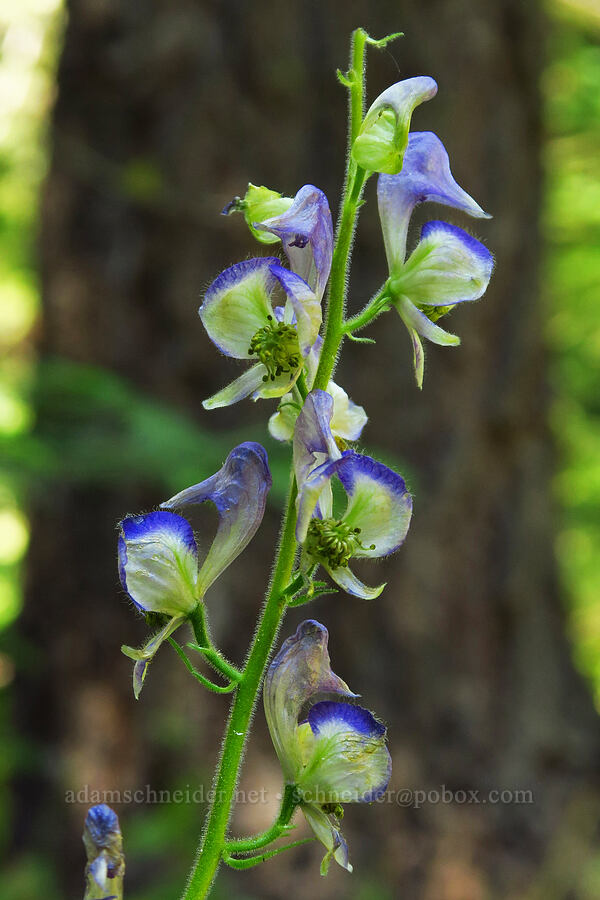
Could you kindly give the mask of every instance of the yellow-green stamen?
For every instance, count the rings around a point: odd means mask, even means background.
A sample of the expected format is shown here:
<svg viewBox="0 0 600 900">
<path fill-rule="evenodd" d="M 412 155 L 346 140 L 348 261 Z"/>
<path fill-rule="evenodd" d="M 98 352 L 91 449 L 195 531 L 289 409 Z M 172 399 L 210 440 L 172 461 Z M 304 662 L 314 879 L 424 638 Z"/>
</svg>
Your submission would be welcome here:
<svg viewBox="0 0 600 900">
<path fill-rule="evenodd" d="M 301 357 L 296 326 L 289 324 L 275 322 L 272 316 L 268 316 L 269 324 L 258 330 L 252 338 L 248 352 L 252 355 L 256 355 L 260 361 L 267 369 L 267 374 L 263 377 L 263 381 L 273 381 L 281 374 L 294 372 L 301 365 Z"/>
</svg>

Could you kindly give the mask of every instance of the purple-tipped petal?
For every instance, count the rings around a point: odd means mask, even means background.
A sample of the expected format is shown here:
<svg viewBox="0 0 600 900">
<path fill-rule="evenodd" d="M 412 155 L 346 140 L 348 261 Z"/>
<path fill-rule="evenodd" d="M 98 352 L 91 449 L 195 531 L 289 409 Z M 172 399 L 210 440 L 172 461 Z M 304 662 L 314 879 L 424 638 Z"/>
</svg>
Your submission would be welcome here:
<svg viewBox="0 0 600 900">
<path fill-rule="evenodd" d="M 451 306 L 463 302 L 479 299 L 484 293 L 490 281 L 494 263 L 492 255 L 485 245 L 460 228 L 441 221 L 433 221 L 425 224 L 421 232 L 421 239 L 400 271 L 390 279 L 391 291 L 397 296 L 406 296 L 417 306 Z"/>
<path fill-rule="evenodd" d="M 406 251 L 406 240 L 410 217 L 415 207 L 422 202 L 434 202 L 455 208 L 475 217 L 490 217 L 456 182 L 451 172 L 448 155 L 440 139 L 433 132 L 414 132 L 409 135 L 402 170 L 398 175 L 381 175 L 378 180 L 378 205 L 390 273 L 394 273 L 404 262 Z"/>
<path fill-rule="evenodd" d="M 330 394 L 321 390 L 314 390 L 307 396 L 302 410 L 297 419 L 294 434 L 293 449 L 294 469 L 299 490 L 300 491 L 312 471 L 328 460 L 340 459 L 341 454 L 335 442 L 330 425 L 334 409 L 334 401 Z"/>
<path fill-rule="evenodd" d="M 215 504 L 219 515 L 219 523 L 216 535 L 198 576 L 198 594 L 203 596 L 216 579 L 245 548 L 256 532 L 263 518 L 267 495 L 272 483 L 266 450 L 259 444 L 254 442 L 244 442 L 231 451 L 221 469 L 208 479 L 181 492 L 160 506 L 164 508 L 179 508 L 184 505 L 201 503 L 208 500 Z"/>
<path fill-rule="evenodd" d="M 322 313 L 320 301 L 304 279 L 279 265 L 274 265 L 271 269 L 272 276 L 279 282 L 285 291 L 293 309 L 298 335 L 299 345 L 304 358 L 308 355 L 317 338 L 322 322 Z"/>
<path fill-rule="evenodd" d="M 199 314 L 203 324 L 211 340 L 225 355 L 240 359 L 250 359 L 249 349 L 252 338 L 257 331 L 268 324 L 268 316 L 272 314 L 270 295 L 275 283 L 270 267 L 280 264 L 276 257 L 251 258 L 234 265 L 222 272 L 212 283 L 206 292 Z"/>
<path fill-rule="evenodd" d="M 280 238 L 293 271 L 307 282 L 315 292 L 319 301 L 321 301 L 330 272 L 333 249 L 333 229 L 331 215 L 327 199 L 321 190 L 311 185 L 305 185 L 298 192 L 290 208 L 279 216 L 253 223 L 255 228 L 269 232 Z"/>
<path fill-rule="evenodd" d="M 356 705 L 329 700 L 325 700 L 314 704 L 307 713 L 307 720 L 314 735 L 321 735 L 330 733 L 333 725 L 333 731 L 338 731 L 341 724 L 346 730 L 354 732 L 359 735 L 374 738 L 384 737 L 386 733 L 386 727 L 367 710 L 362 707 Z"/>
<path fill-rule="evenodd" d="M 315 740 L 310 748 L 310 759 L 306 765 L 307 775 L 297 784 L 305 799 L 318 803 L 373 802 L 385 792 L 391 775 L 391 759 L 385 743 L 386 729 L 369 711 L 361 707 L 335 701 L 322 701 L 310 708 L 307 719 Z"/>
<path fill-rule="evenodd" d="M 347 698 L 356 698 L 345 682 L 332 672 L 327 648 L 328 633 L 326 628 L 314 620 L 307 620 L 300 625 L 295 634 L 285 641 L 266 673 L 263 692 L 266 718 L 274 745 L 286 778 L 293 780 L 302 766 L 302 752 L 297 740 L 296 731 L 300 712 L 309 699 L 317 695 L 335 694 Z"/>
<path fill-rule="evenodd" d="M 119 573 L 122 585 L 139 609 L 169 615 L 189 614 L 197 605 L 197 569 L 198 565 L 197 548 L 192 529 L 186 520 L 170 512 L 158 511 L 144 515 L 127 517 L 120 523 L 119 556 Z"/>
<path fill-rule="evenodd" d="M 412 499 L 401 476 L 390 468 L 368 456 L 355 453 L 345 454 L 338 468 L 337 473 L 348 495 L 348 505 L 343 517 L 343 522 L 351 527 L 360 529 L 359 536 L 361 544 L 354 552 L 355 557 L 379 558 L 393 553 L 404 541 L 408 532 L 412 513 Z"/>
</svg>

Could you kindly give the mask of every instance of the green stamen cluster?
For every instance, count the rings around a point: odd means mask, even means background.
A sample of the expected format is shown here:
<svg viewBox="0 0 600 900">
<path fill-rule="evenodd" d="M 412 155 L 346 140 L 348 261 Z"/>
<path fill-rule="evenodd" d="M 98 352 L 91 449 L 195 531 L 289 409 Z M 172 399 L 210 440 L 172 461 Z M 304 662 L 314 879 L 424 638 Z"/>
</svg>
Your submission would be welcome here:
<svg viewBox="0 0 600 900">
<path fill-rule="evenodd" d="M 294 325 L 282 323 L 274 321 L 273 316 L 268 316 L 269 324 L 258 330 L 252 338 L 248 352 L 252 355 L 256 355 L 260 361 L 267 368 L 267 373 L 263 378 L 263 382 L 272 381 L 281 374 L 293 372 L 300 367 L 301 357 L 297 331 Z"/>
<path fill-rule="evenodd" d="M 363 547 L 359 538 L 360 528 L 352 528 L 341 520 L 313 518 L 309 525 L 306 540 L 304 546 L 308 555 L 332 568 L 346 567 L 357 549 Z"/>
<path fill-rule="evenodd" d="M 453 309 L 453 305 L 445 306 L 434 306 L 422 304 L 419 304 L 419 309 L 428 317 L 430 321 L 435 323 L 437 321 Z"/>
</svg>

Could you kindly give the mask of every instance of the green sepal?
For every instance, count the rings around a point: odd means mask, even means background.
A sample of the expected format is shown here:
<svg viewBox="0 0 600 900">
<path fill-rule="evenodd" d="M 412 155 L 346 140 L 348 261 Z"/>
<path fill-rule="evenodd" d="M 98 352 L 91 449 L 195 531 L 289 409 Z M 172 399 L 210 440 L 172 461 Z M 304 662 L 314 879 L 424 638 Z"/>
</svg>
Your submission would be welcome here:
<svg viewBox="0 0 600 900">
<path fill-rule="evenodd" d="M 238 212 L 242 213 L 251 232 L 258 241 L 264 244 L 275 244 L 281 240 L 272 233 L 254 228 L 254 223 L 261 222 L 279 215 L 287 211 L 293 202 L 293 198 L 284 197 L 281 193 L 271 190 L 264 186 L 257 186 L 249 183 L 244 198 L 237 197 L 222 211 L 227 215 Z"/>
</svg>

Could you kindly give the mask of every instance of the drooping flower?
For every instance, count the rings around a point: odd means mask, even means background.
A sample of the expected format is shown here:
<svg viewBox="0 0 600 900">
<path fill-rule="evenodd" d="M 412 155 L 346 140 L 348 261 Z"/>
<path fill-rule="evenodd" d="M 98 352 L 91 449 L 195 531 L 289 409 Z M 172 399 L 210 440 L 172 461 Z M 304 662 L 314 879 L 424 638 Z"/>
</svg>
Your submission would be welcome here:
<svg viewBox="0 0 600 900">
<path fill-rule="evenodd" d="M 293 447 L 295 475 L 298 487 L 296 538 L 303 547 L 302 565 L 306 569 L 315 564 L 323 566 L 334 581 L 348 593 L 367 599 L 378 597 L 385 585 L 370 588 L 356 577 L 347 564 L 354 558 L 380 558 L 395 552 L 403 542 L 408 532 L 412 510 L 412 499 L 401 476 L 380 462 L 351 450 L 340 452 L 331 430 L 333 399 L 326 391 L 314 390 L 308 396 L 296 423 Z M 343 515 L 334 515 L 332 481 L 337 476 L 349 499 Z"/>
<path fill-rule="evenodd" d="M 430 201 L 453 207 L 475 217 L 488 217 L 478 204 L 457 184 L 452 175 L 447 154 L 439 138 L 431 132 L 410 134 L 401 173 L 396 175 L 381 175 L 378 181 L 378 205 L 390 275 L 388 286 L 392 301 L 408 329 L 413 347 L 415 373 L 418 386 L 423 384 L 424 358 L 421 337 L 441 345 L 457 345 L 461 340 L 435 323 L 458 304 L 480 298 L 487 288 L 493 268 L 493 257 L 483 244 L 461 229 L 440 221 L 430 222 L 423 226 L 420 241 L 406 260 L 406 246 L 408 226 L 414 208 L 420 203 Z"/>
<path fill-rule="evenodd" d="M 118 546 L 120 579 L 124 589 L 140 611 L 167 617 L 159 631 L 140 649 L 124 647 L 123 652 L 135 661 L 133 679 L 135 697 L 140 694 L 149 664 L 160 646 L 176 629 L 192 615 L 212 584 L 249 543 L 261 523 L 271 480 L 266 451 L 257 443 L 245 442 L 232 450 L 221 469 L 208 479 L 183 491 L 161 505 L 161 510 L 138 516 L 128 516 L 121 522 Z M 198 569 L 198 549 L 190 523 L 181 516 L 169 510 L 200 503 L 208 500 L 215 504 L 219 517 L 217 532 L 202 565 Z"/>
<path fill-rule="evenodd" d="M 365 409 L 351 400 L 345 390 L 331 380 L 326 388 L 333 400 L 333 412 L 330 425 L 333 436 L 341 442 L 352 442 L 358 440 L 368 419 Z M 301 408 L 296 403 L 291 393 L 282 396 L 278 409 L 269 419 L 268 428 L 271 436 L 280 441 L 292 441 L 295 424 Z M 306 382 L 309 389 L 313 386 L 318 366 L 323 339 L 319 336 L 306 360 L 305 369 Z"/>
<path fill-rule="evenodd" d="M 302 370 L 304 361 L 317 338 L 322 319 L 321 305 L 314 292 L 302 278 L 281 266 L 276 257 L 250 259 L 234 265 L 220 274 L 207 290 L 199 315 L 212 342 L 227 356 L 237 359 L 258 360 L 252 367 L 216 395 L 204 401 L 203 406 L 208 409 L 230 405 L 252 394 L 256 398 L 279 397 L 291 390 Z M 282 288 L 286 296 L 285 308 L 273 308 L 272 295 L 276 287 Z"/>
<path fill-rule="evenodd" d="M 352 148 L 352 155 L 357 164 L 369 172 L 396 174 L 402 170 L 404 155 L 407 147 L 408 137 L 412 114 L 416 106 L 434 97 L 437 92 L 437 83 L 429 76 L 418 76 L 398 82 L 387 89 L 376 99 L 367 112 Z"/>
<path fill-rule="evenodd" d="M 328 652 L 328 633 L 326 628 L 314 620 L 306 620 L 284 643 L 266 673 L 263 693 L 266 718 L 275 749 L 281 764 L 286 783 L 294 785 L 304 814 L 315 834 L 328 850 L 320 870 L 325 874 L 332 856 L 342 868 L 353 871 L 348 859 L 348 848 L 339 827 L 343 803 L 367 803 L 375 801 L 385 792 L 391 773 L 391 759 L 385 744 L 386 729 L 367 709 L 349 703 L 357 697 L 340 678 L 332 672 Z"/>
</svg>

